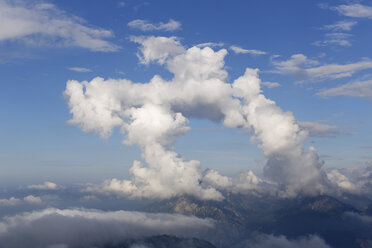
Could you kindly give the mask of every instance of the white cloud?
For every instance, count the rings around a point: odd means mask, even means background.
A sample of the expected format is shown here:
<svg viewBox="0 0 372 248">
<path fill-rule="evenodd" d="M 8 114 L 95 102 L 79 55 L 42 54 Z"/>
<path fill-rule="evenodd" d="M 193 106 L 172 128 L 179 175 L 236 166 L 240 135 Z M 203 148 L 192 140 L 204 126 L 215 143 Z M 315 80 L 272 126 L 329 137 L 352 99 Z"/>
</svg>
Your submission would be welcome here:
<svg viewBox="0 0 372 248">
<path fill-rule="evenodd" d="M 48 46 L 79 47 L 86 48 L 92 51 L 99 51 L 106 52 L 118 50 L 119 47 L 105 40 L 114 36 L 111 31 L 100 28 L 90 27 L 86 25 L 85 21 L 80 18 L 73 16 L 69 16 L 54 5 L 49 3 L 28 3 L 25 1 L 11 1 L 0 0 L 0 41 L 6 41 L 21 40 L 29 44 L 41 46 L 47 45 Z"/>
<path fill-rule="evenodd" d="M 233 45 L 234 46 L 230 46 L 230 48 L 234 53 L 239 54 L 245 54 L 258 55 L 262 55 L 266 54 L 266 52 L 258 50 L 252 50 L 244 49 L 240 47 Z"/>
<path fill-rule="evenodd" d="M 68 69 L 72 71 L 79 72 L 91 72 L 91 69 L 86 68 L 82 67 L 69 67 Z"/>
<path fill-rule="evenodd" d="M 269 88 L 274 88 L 282 86 L 278 83 L 276 82 L 275 82 L 263 82 L 260 84 Z"/>
<path fill-rule="evenodd" d="M 41 198 L 40 197 L 36 197 L 32 195 L 28 195 L 23 198 L 23 199 L 24 200 L 13 197 L 8 198 L 10 199 L 0 199 L 0 206 L 15 206 L 23 203 L 34 204 L 41 204 L 42 202 Z"/>
<path fill-rule="evenodd" d="M 0 206 L 14 206 L 19 204 L 20 202 L 21 204 L 21 200 L 14 197 L 10 197 L 9 199 L 0 199 Z"/>
<path fill-rule="evenodd" d="M 148 37 L 140 37 L 132 36 L 131 41 L 141 44 L 140 51 L 137 55 L 139 59 L 142 64 L 148 64 L 152 61 L 155 61 L 161 64 L 165 63 L 166 59 L 184 53 L 185 49 L 181 45 L 179 41 L 176 37 L 156 37 L 152 36 Z"/>
<path fill-rule="evenodd" d="M 350 17 L 365 18 L 367 18 L 372 19 L 372 7 L 370 6 L 358 4 L 352 4 L 348 5 L 340 5 L 336 7 L 332 8 L 332 9 L 336 10 L 339 14 Z"/>
<path fill-rule="evenodd" d="M 198 217 L 167 214 L 154 214 L 138 212 L 122 211 L 117 211 L 105 212 L 97 210 L 77 209 L 67 209 L 63 210 L 50 208 L 44 210 L 21 214 L 13 216 L 5 217 L 0 221 L 0 243 L 8 248 L 31 247 L 90 247 L 119 242 L 129 238 L 139 238 L 147 236 L 164 234 L 186 236 L 200 236 L 206 231 L 214 227 L 214 223 L 212 220 L 196 218 Z"/>
<path fill-rule="evenodd" d="M 301 238 L 291 240 L 286 238 L 285 236 L 263 235 L 261 235 L 257 243 L 251 246 L 253 248 L 300 248 L 298 247 L 305 248 L 315 248 L 313 247 L 322 248 L 330 248 L 323 239 L 316 235 L 310 235 L 307 237 L 299 237 Z"/>
<path fill-rule="evenodd" d="M 283 74 L 287 74 L 293 76 L 296 81 L 301 82 L 308 80 L 313 81 L 317 80 L 319 81 L 329 79 L 334 79 L 352 76 L 356 72 L 361 70 L 372 69 L 372 61 L 367 59 L 358 62 L 346 64 L 327 64 L 319 66 L 319 61 L 310 59 L 302 54 L 296 54 L 292 55 L 290 59 L 282 61 L 272 61 L 276 68 L 275 73 Z"/>
<path fill-rule="evenodd" d="M 23 198 L 25 202 L 32 204 L 41 204 L 42 202 L 41 198 L 40 197 L 32 196 L 34 195 L 29 195 Z"/>
<path fill-rule="evenodd" d="M 164 23 L 162 22 L 155 24 L 147 22 L 149 21 L 138 19 L 137 19 L 128 23 L 128 26 L 132 28 L 139 29 L 143 31 L 173 31 L 177 30 L 181 28 L 181 24 L 178 22 L 172 19 L 169 20 L 168 23 Z"/>
<path fill-rule="evenodd" d="M 357 21 L 340 21 L 334 24 L 326 25 L 325 26 L 324 24 L 323 29 L 327 30 L 338 31 L 351 31 L 351 30 L 357 23 Z"/>
<path fill-rule="evenodd" d="M 346 212 L 344 215 L 344 216 L 359 220 L 360 221 L 367 223 L 372 223 L 372 216 L 364 215 L 354 212 Z"/>
<path fill-rule="evenodd" d="M 193 47 L 186 49 L 173 37 L 153 37 L 141 38 L 135 37 L 134 41 L 140 44 L 140 59 L 145 63 L 155 62 L 166 67 L 174 76 L 169 82 L 157 75 L 147 83 L 134 83 L 125 79 L 120 80 L 96 78 L 89 82 L 67 81 L 65 93 L 73 116 L 69 123 L 79 125 L 84 131 L 97 133 L 107 138 L 115 127 L 119 127 L 126 137 L 124 143 L 128 145 L 135 144 L 141 148 L 143 157 L 148 166 L 143 166 L 141 162 L 135 160 L 130 171 L 132 178 L 128 180 L 111 179 L 105 182 L 99 190 L 134 197 L 167 198 L 182 194 L 189 194 L 204 199 L 222 200 L 222 195 L 216 189 L 217 185 L 227 184 L 229 180 L 216 174 L 208 174 L 204 181 L 200 168 L 200 162 L 183 158 L 171 149 L 176 139 L 188 131 L 188 118 L 202 118 L 220 122 L 225 126 L 231 128 L 242 128 L 251 132 L 255 136 L 251 139 L 261 148 L 269 160 L 263 171 L 267 179 L 275 182 L 282 196 L 294 196 L 299 193 L 314 194 L 326 191 L 326 176 L 320 169 L 322 165 L 314 148 L 307 151 L 303 147 L 308 133 L 301 129 L 292 113 L 283 111 L 272 101 L 266 98 L 261 92 L 258 70 L 247 68 L 243 75 L 231 83 L 227 82 L 227 73 L 224 69 L 224 58 L 228 52 L 224 49 L 215 51 L 208 47 L 203 48 Z M 251 184 L 257 181 L 251 173 L 244 178 Z M 215 186 L 199 182 L 213 181 Z"/>
<path fill-rule="evenodd" d="M 347 134 L 343 131 L 346 127 L 334 126 L 323 123 L 319 121 L 314 121 L 316 122 L 298 122 L 301 128 L 305 129 L 309 132 L 309 136 L 318 137 L 329 137 L 336 136 L 342 134 Z"/>
<path fill-rule="evenodd" d="M 219 43 L 211 42 L 207 42 L 205 43 L 201 43 L 196 45 L 196 47 L 202 48 L 207 47 L 220 47 L 224 46 L 224 43 L 220 42 Z"/>
<path fill-rule="evenodd" d="M 348 38 L 352 37 L 352 35 L 351 34 L 343 33 L 329 33 L 325 35 L 326 37 L 327 38 L 323 41 L 317 41 L 313 43 L 314 45 L 319 46 L 335 45 L 342 46 L 346 46 L 344 47 L 350 46 L 352 45 Z"/>
<path fill-rule="evenodd" d="M 337 170 L 332 170 L 331 172 L 327 173 L 327 175 L 328 179 L 340 189 L 347 192 L 354 193 L 360 193 L 360 188 L 355 184 L 350 181 L 346 176 L 342 174 Z"/>
<path fill-rule="evenodd" d="M 60 188 L 61 187 L 56 184 L 55 183 L 46 181 L 42 184 L 38 185 L 31 185 L 27 186 L 28 189 L 32 189 L 45 190 L 52 190 Z"/>
<path fill-rule="evenodd" d="M 334 169 L 326 174 L 331 182 L 339 192 L 349 192 L 356 194 L 360 194 L 368 197 L 372 196 L 372 165 L 367 165 L 365 166 L 357 166 L 348 168 Z"/>
<path fill-rule="evenodd" d="M 359 97 L 364 98 L 372 98 L 372 80 L 369 80 L 365 81 L 357 81 L 345 84 L 337 87 L 326 89 L 324 89 L 318 92 L 317 95 L 322 97 L 343 96 Z"/>
</svg>

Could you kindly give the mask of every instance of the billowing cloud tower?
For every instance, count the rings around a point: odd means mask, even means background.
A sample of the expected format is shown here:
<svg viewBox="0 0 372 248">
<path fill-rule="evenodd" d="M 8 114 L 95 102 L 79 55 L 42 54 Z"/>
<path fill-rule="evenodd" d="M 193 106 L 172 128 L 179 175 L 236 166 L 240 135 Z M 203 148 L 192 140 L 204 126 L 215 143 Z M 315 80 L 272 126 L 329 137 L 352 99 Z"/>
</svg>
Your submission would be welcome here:
<svg viewBox="0 0 372 248">
<path fill-rule="evenodd" d="M 195 117 L 220 122 L 228 128 L 242 128 L 252 133 L 255 141 L 263 151 L 268 160 L 264 170 L 265 180 L 276 186 L 276 193 L 282 196 L 294 196 L 299 193 L 314 194 L 326 191 L 327 180 L 315 149 L 311 147 L 308 152 L 303 148 L 308 133 L 301 129 L 292 113 L 282 111 L 275 103 L 264 96 L 261 91 L 258 70 L 247 68 L 244 74 L 232 83 L 227 82 L 227 73 L 224 69 L 224 59 L 227 53 L 225 49 L 214 51 L 208 47 L 202 48 L 198 47 L 184 48 L 175 37 L 132 37 L 132 40 L 140 45 L 138 56 L 142 64 L 157 63 L 166 67 L 174 76 L 169 82 L 156 75 L 147 83 L 135 83 L 128 80 L 104 79 L 98 77 L 89 82 L 68 81 L 65 92 L 73 118 L 68 123 L 79 125 L 84 131 L 97 133 L 103 137 L 109 137 L 114 127 L 119 127 L 125 136 L 124 143 L 128 145 L 134 144 L 140 147 L 147 166 L 136 160 L 130 170 L 132 176 L 130 180 L 111 179 L 102 184 L 101 190 L 114 192 L 132 197 L 167 198 L 182 194 L 190 194 L 202 199 L 212 199 L 219 200 L 224 198 L 217 188 L 224 188 L 234 190 L 247 190 L 258 187 L 263 180 L 258 178 L 250 171 L 238 179 L 228 178 L 211 169 L 202 175 L 199 161 L 185 159 L 172 150 L 172 145 L 179 136 L 186 134 L 189 129 L 187 125 L 189 118 Z"/>
</svg>

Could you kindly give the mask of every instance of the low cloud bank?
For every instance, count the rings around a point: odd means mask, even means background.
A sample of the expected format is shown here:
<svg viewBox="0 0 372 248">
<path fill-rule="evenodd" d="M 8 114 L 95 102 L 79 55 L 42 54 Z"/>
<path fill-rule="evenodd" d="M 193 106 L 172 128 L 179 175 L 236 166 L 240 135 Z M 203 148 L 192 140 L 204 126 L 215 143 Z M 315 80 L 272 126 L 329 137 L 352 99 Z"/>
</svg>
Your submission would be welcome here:
<svg viewBox="0 0 372 248">
<path fill-rule="evenodd" d="M 323 239 L 316 235 L 311 235 L 307 237 L 302 237 L 294 240 L 290 240 L 283 236 L 265 235 L 261 235 L 258 239 L 257 243 L 247 247 L 254 248 L 300 248 L 298 247 L 305 248 L 315 248 L 313 247 L 322 248 L 331 248 L 331 247 L 327 245 Z"/>
<path fill-rule="evenodd" d="M 0 247 L 12 248 L 27 247 L 31 248 L 62 247 L 91 247 L 98 246 L 108 243 L 114 244 L 129 238 L 140 238 L 146 236 L 165 234 L 175 235 L 184 237 L 191 236 L 199 236 L 207 230 L 213 228 L 214 224 L 213 220 L 170 214 L 152 214 L 139 212 L 121 211 L 104 212 L 98 210 L 76 209 L 67 209 L 63 210 L 50 208 L 39 211 L 28 212 L 13 216 L 3 218 L 0 222 Z"/>
</svg>

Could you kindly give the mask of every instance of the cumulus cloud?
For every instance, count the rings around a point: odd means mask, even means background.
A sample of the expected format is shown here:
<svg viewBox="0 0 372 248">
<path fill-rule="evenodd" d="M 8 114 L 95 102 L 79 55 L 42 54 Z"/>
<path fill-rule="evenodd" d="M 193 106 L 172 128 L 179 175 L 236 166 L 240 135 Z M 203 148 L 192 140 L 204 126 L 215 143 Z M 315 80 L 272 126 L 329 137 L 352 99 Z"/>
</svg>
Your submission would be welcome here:
<svg viewBox="0 0 372 248">
<path fill-rule="evenodd" d="M 326 89 L 324 89 L 318 92 L 317 95 L 322 97 L 343 96 L 357 97 L 364 98 L 372 98 L 372 80 L 368 80 L 364 81 L 357 81 L 345 84 L 337 87 Z"/>
<path fill-rule="evenodd" d="M 0 199 L 0 206 L 14 206 L 19 204 L 20 202 L 21 204 L 21 200 L 14 197 L 10 197 L 9 199 Z"/>
<path fill-rule="evenodd" d="M 258 50 L 250 50 L 246 49 L 233 45 L 234 46 L 230 46 L 230 48 L 234 53 L 239 54 L 245 54 L 258 55 L 262 55 L 266 54 L 266 52 Z"/>
<path fill-rule="evenodd" d="M 336 7 L 331 8 L 335 10 L 340 14 L 348 17 L 365 18 L 372 19 L 372 7 L 370 6 L 358 4 L 348 4 L 350 5 L 343 4 L 345 5 L 340 5 Z"/>
<path fill-rule="evenodd" d="M 173 31 L 177 30 L 181 28 L 181 24 L 178 22 L 172 19 L 171 19 L 166 23 L 161 22 L 156 24 L 151 23 L 145 20 L 137 19 L 128 23 L 128 26 L 132 28 L 139 29 L 143 31 Z"/>
<path fill-rule="evenodd" d="M 31 195 L 27 195 L 29 196 L 26 196 L 22 199 L 17 198 L 13 197 L 11 197 L 8 199 L 0 199 L 0 206 L 15 206 L 23 203 L 34 204 L 41 204 L 42 202 L 41 198 L 36 196 Z"/>
<path fill-rule="evenodd" d="M 68 69 L 72 71 L 79 72 L 91 72 L 91 69 L 86 68 L 82 67 L 69 67 Z"/>
<path fill-rule="evenodd" d="M 346 192 L 355 193 L 360 193 L 360 189 L 358 186 L 360 185 L 357 185 L 351 182 L 346 176 L 342 174 L 337 170 L 332 170 L 331 172 L 327 173 L 327 175 L 328 179 L 340 189 Z"/>
<path fill-rule="evenodd" d="M 290 59 L 282 61 L 273 60 L 273 63 L 276 68 L 275 73 L 283 74 L 287 74 L 293 76 L 296 81 L 301 82 L 306 80 L 315 81 L 315 80 L 320 81 L 330 79 L 336 79 L 345 77 L 349 77 L 358 71 L 372 68 L 372 60 L 363 60 L 358 62 L 346 64 L 331 64 L 319 65 L 319 61 L 307 58 L 304 54 L 296 54 L 292 55 Z"/>
<path fill-rule="evenodd" d="M 125 135 L 124 143 L 128 145 L 135 144 L 141 148 L 143 157 L 148 166 L 144 166 L 136 160 L 130 170 L 133 177 L 129 180 L 114 179 L 105 181 L 100 190 L 135 197 L 154 197 L 167 198 L 182 194 L 189 194 L 204 199 L 222 200 L 222 194 L 216 190 L 217 186 L 228 186 L 230 180 L 208 172 L 203 178 L 199 161 L 185 159 L 172 150 L 174 142 L 180 135 L 186 134 L 188 130 L 187 124 L 189 118 L 202 118 L 220 122 L 225 126 L 231 128 L 241 128 L 253 134 L 252 141 L 262 148 L 269 161 L 263 170 L 267 179 L 277 184 L 282 196 L 294 196 L 299 193 L 314 194 L 324 192 L 327 182 L 327 178 L 321 169 L 322 165 L 314 148 L 306 152 L 304 145 L 308 132 L 300 128 L 292 112 L 283 112 L 275 103 L 264 96 L 260 90 L 261 81 L 258 76 L 258 70 L 247 68 L 244 74 L 231 84 L 226 81 L 228 73 L 224 69 L 224 58 L 228 52 L 224 49 L 215 51 L 208 47 L 201 48 L 194 46 L 186 50 L 175 37 L 135 37 L 134 41 L 140 44 L 140 59 L 146 63 L 154 62 L 164 66 L 175 76 L 168 82 L 156 74 L 148 83 L 134 83 L 125 79 L 121 80 L 96 78 L 89 82 L 68 81 L 64 92 L 69 104 L 72 117 L 69 123 L 79 125 L 84 131 L 97 133 L 107 138 L 115 127 L 119 127 Z M 247 183 L 254 185 L 257 181 L 251 173 L 246 176 Z M 208 180 L 215 184 L 207 185 Z"/>
<path fill-rule="evenodd" d="M 113 37 L 113 33 L 105 29 L 87 26 L 84 20 L 74 16 L 70 16 L 60 10 L 54 5 L 50 3 L 29 3 L 25 1 L 12 1 L 0 0 L 0 42 L 7 41 L 20 40 L 32 45 L 47 46 L 79 47 L 86 48 L 92 51 L 99 51 L 106 52 L 115 51 L 120 48 L 105 39 Z"/>
<path fill-rule="evenodd" d="M 311 248 L 315 247 L 320 248 L 330 248 L 323 239 L 316 235 L 311 235 L 307 237 L 302 237 L 295 240 L 290 240 L 283 236 L 265 235 L 261 235 L 259 238 L 257 243 L 249 247 L 256 248 L 274 248 L 272 247 L 279 248 L 299 248 L 297 247 L 306 248 Z"/>
<path fill-rule="evenodd" d="M 372 165 L 367 165 L 352 167 L 350 168 L 334 169 L 327 173 L 327 176 L 333 185 L 335 185 L 339 192 L 345 192 L 357 194 L 361 194 L 367 196 L 372 196 Z"/>
<path fill-rule="evenodd" d="M 170 57 L 184 53 L 185 49 L 181 45 L 177 37 L 155 37 L 153 36 L 149 37 L 145 37 L 132 36 L 130 40 L 141 45 L 140 51 L 137 55 L 139 59 L 142 64 L 148 64 L 152 61 L 156 61 L 160 64 L 164 64 L 166 60 Z"/>
<path fill-rule="evenodd" d="M 114 244 L 129 238 L 139 238 L 145 236 L 165 234 L 184 236 L 199 236 L 204 232 L 214 227 L 214 221 L 207 219 L 201 219 L 191 216 L 187 216 L 167 214 L 152 214 L 140 212 L 120 211 L 103 212 L 98 210 L 76 209 L 66 209 L 62 210 L 58 209 L 49 208 L 39 211 L 22 213 L 14 216 L 4 217 L 0 222 L 0 242 L 4 247 L 11 248 L 28 247 L 32 248 L 41 247 L 90 247 L 101 246 L 107 243 Z"/>
<path fill-rule="evenodd" d="M 56 184 L 52 182 L 47 181 L 42 184 L 36 185 L 31 185 L 27 186 L 28 189 L 32 189 L 45 190 L 54 190 L 59 188 L 61 187 Z"/>
<path fill-rule="evenodd" d="M 41 198 L 36 196 L 31 195 L 27 195 L 29 196 L 24 197 L 24 201 L 31 204 L 41 204 L 42 202 Z"/>
</svg>

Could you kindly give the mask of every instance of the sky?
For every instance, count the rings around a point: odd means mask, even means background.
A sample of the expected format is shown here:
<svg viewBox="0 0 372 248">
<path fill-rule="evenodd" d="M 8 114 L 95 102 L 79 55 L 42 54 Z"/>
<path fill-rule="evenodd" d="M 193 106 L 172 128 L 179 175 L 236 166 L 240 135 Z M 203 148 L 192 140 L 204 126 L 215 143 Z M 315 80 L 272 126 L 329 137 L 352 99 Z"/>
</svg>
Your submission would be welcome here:
<svg viewBox="0 0 372 248">
<path fill-rule="evenodd" d="M 156 185 L 141 177 L 142 169 L 129 171 L 135 159 L 140 161 L 142 166 L 159 169 L 160 158 L 150 154 L 161 153 L 176 164 L 174 168 L 184 168 L 180 175 L 198 173 L 208 169 L 205 180 L 213 180 L 216 171 L 225 176 L 232 176 L 249 171 L 261 177 L 263 168 L 275 168 L 266 162 L 283 155 L 287 159 L 314 160 L 311 146 L 315 148 L 319 157 L 314 164 L 324 164 L 323 169 L 327 170 L 371 165 L 372 137 L 371 127 L 372 71 L 371 29 L 372 21 L 372 1 L 366 1 L 206 1 L 84 1 L 76 0 L 54 1 L 1 1 L 0 6 L 0 186 L 5 187 L 17 187 L 49 181 L 62 185 L 105 182 L 103 188 L 127 187 L 124 193 L 134 196 L 146 196 L 154 194 L 160 197 L 172 196 L 174 192 L 147 191 L 141 186 Z M 260 79 L 261 93 L 266 97 L 262 105 L 268 110 L 259 117 L 268 118 L 272 112 L 291 127 L 288 137 L 296 139 L 295 144 L 284 144 L 282 148 L 274 148 L 266 136 L 280 124 L 280 119 L 267 128 L 264 122 L 254 123 L 255 114 L 248 111 L 241 114 L 248 122 L 225 117 L 236 108 L 249 108 L 249 102 L 259 98 L 259 92 L 251 95 L 235 80 L 243 75 L 250 80 Z M 173 120 L 168 129 L 159 135 L 150 132 L 158 115 L 147 121 L 151 127 L 149 133 L 136 128 L 134 121 L 142 122 L 141 111 L 147 116 L 160 112 Z M 220 197 L 210 188 L 186 188 L 180 185 L 175 189 L 186 193 L 191 190 L 201 198 Z M 189 83 L 182 75 L 200 70 L 204 70 L 194 79 L 199 83 L 184 94 L 183 83 Z M 85 90 L 78 91 L 81 84 L 95 80 L 98 85 L 91 97 L 92 101 L 78 97 L 80 93 L 85 94 L 91 84 L 85 84 Z M 306 187 L 287 177 L 285 193 L 290 194 Z M 204 77 L 216 81 L 219 87 L 200 90 Z M 160 75 L 162 91 L 154 86 L 145 88 L 155 75 Z M 89 116 L 91 106 L 98 108 L 104 105 L 104 110 Z M 154 108 L 148 107 L 148 100 L 161 102 Z M 236 85 L 232 92 L 223 91 L 227 85 Z M 293 148 L 299 153 L 289 155 L 288 149 Z M 148 177 L 154 176 L 154 171 L 144 171 Z M 133 84 L 125 86 L 122 80 L 130 80 Z M 200 160 L 200 170 L 195 163 L 189 160 Z M 216 185 L 224 180 L 232 187 L 223 175 Z M 117 101 L 124 105 L 116 110 Z M 246 72 L 246 67 L 259 70 Z M 140 112 L 126 113 L 134 108 Z M 186 161 L 178 161 L 177 157 L 183 157 Z M 217 105 L 216 116 L 211 116 Z M 175 84 L 173 88 L 163 81 Z M 308 133 L 301 135 L 299 128 Z M 117 178 L 125 181 L 108 181 Z M 222 90 L 214 95 L 215 89 Z"/>
</svg>

